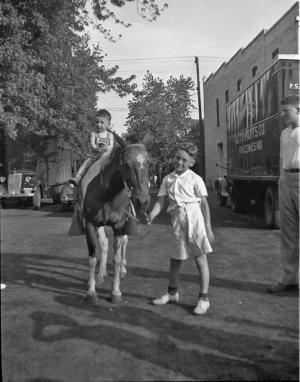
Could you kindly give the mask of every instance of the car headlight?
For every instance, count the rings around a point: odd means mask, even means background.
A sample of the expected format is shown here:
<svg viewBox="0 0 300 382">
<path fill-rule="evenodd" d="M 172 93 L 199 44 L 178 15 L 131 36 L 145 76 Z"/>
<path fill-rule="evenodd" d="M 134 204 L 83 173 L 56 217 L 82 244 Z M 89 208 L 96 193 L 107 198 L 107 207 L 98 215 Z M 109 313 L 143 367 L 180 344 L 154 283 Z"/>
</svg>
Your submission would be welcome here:
<svg viewBox="0 0 300 382">
<path fill-rule="evenodd" d="M 25 183 L 30 183 L 30 182 L 32 178 L 31 176 L 26 176 L 24 180 Z"/>
</svg>

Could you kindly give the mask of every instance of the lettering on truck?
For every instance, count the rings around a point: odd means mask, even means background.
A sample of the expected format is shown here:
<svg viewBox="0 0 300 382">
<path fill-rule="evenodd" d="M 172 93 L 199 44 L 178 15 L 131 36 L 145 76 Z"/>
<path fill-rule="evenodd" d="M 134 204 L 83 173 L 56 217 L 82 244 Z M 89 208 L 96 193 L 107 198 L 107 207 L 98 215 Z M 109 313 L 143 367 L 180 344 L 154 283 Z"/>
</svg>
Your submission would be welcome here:
<svg viewBox="0 0 300 382">
<path fill-rule="evenodd" d="M 265 126 L 264 122 L 263 122 L 253 126 L 249 127 L 237 133 L 235 139 L 235 144 L 238 145 L 242 144 L 243 145 L 239 147 L 239 153 L 240 155 L 244 154 L 248 154 L 250 152 L 261 151 L 263 147 L 263 143 L 262 140 L 258 140 L 252 141 L 255 139 L 261 137 L 265 135 Z M 246 144 L 245 145 L 246 142 L 251 142 Z"/>
</svg>

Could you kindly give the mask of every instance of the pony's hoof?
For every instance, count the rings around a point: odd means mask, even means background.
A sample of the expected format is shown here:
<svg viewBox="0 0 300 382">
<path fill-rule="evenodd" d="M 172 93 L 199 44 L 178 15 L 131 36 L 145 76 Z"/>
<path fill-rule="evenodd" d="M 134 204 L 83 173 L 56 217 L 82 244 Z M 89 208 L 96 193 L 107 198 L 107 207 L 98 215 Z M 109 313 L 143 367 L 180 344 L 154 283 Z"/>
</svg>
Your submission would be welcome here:
<svg viewBox="0 0 300 382">
<path fill-rule="evenodd" d="M 112 294 L 111 297 L 111 302 L 114 304 L 120 304 L 122 301 L 122 295 L 120 294 Z"/>
<path fill-rule="evenodd" d="M 85 298 L 85 302 L 90 305 L 93 306 L 97 306 L 98 304 L 98 298 L 97 294 L 87 294 Z"/>
</svg>

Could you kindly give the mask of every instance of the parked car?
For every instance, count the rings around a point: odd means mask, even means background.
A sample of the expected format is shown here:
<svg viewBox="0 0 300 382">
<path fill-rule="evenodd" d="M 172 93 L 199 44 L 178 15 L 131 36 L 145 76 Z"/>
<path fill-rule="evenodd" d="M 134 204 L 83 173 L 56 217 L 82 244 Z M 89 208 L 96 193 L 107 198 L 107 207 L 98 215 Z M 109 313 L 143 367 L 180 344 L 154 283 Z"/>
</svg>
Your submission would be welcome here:
<svg viewBox="0 0 300 382">
<path fill-rule="evenodd" d="M 60 196 L 60 203 L 61 201 L 63 211 L 65 211 L 70 210 L 73 206 L 74 208 L 75 200 L 75 186 L 69 183 L 65 183 L 62 187 L 61 189 Z"/>
<path fill-rule="evenodd" d="M 33 171 L 27 170 L 14 170 L 8 174 L 8 179 L 4 176 L 0 177 L 0 199 L 3 206 L 11 202 L 18 203 L 24 202 L 29 203 L 36 209 L 40 209 L 41 205 L 42 196 L 43 192 L 42 187 L 42 182 L 39 178 L 37 173 Z"/>
</svg>

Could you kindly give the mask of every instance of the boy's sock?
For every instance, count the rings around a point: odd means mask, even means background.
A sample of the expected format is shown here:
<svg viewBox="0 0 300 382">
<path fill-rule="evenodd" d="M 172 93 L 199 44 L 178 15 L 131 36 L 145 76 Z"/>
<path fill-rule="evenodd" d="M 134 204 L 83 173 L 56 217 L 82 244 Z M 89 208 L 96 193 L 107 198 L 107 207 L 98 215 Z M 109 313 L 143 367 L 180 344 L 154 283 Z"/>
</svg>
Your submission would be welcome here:
<svg viewBox="0 0 300 382">
<path fill-rule="evenodd" d="M 178 290 L 178 287 L 176 287 L 168 286 L 168 293 L 171 295 L 175 295 Z"/>
<path fill-rule="evenodd" d="M 208 293 L 205 293 L 199 292 L 199 298 L 202 298 L 206 300 L 208 299 Z"/>
</svg>

